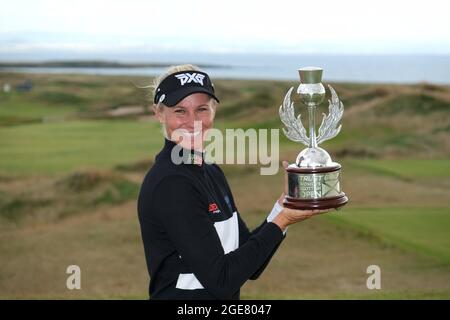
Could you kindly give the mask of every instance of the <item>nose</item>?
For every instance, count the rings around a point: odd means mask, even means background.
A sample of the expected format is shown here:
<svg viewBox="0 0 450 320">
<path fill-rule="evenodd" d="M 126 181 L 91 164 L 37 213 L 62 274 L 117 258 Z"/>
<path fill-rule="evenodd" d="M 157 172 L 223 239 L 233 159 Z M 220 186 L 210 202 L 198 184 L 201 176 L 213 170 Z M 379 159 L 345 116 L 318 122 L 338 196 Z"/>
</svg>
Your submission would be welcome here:
<svg viewBox="0 0 450 320">
<path fill-rule="evenodd" d="M 199 116 L 198 116 L 196 112 L 192 111 L 189 111 L 187 115 L 186 122 L 185 124 L 188 129 L 194 129 L 195 123 L 197 121 L 201 121 Z"/>
</svg>

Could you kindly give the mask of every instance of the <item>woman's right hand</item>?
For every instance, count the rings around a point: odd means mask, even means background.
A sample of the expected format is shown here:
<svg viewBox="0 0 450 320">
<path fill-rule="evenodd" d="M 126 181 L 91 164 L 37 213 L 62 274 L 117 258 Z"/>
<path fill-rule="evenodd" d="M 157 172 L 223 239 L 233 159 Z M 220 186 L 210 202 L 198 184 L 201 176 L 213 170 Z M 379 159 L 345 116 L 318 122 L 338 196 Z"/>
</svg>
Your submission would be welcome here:
<svg viewBox="0 0 450 320">
<path fill-rule="evenodd" d="M 324 213 L 328 212 L 332 209 L 314 210 L 302 210 L 292 209 L 284 207 L 278 215 L 274 219 L 272 222 L 278 225 L 281 229 L 283 231 L 290 225 L 298 222 L 303 221 L 313 216 Z"/>
<path fill-rule="evenodd" d="M 284 231 L 288 225 L 296 223 L 307 219 L 313 216 L 330 211 L 330 209 L 320 210 L 302 210 L 292 209 L 284 207 L 278 215 L 274 219 L 272 222 L 276 224 Z M 282 165 L 285 170 L 285 178 L 284 185 L 285 189 L 278 200 L 278 202 L 282 207 L 288 183 L 287 173 L 286 170 L 288 166 L 288 161 L 282 161 Z"/>
</svg>

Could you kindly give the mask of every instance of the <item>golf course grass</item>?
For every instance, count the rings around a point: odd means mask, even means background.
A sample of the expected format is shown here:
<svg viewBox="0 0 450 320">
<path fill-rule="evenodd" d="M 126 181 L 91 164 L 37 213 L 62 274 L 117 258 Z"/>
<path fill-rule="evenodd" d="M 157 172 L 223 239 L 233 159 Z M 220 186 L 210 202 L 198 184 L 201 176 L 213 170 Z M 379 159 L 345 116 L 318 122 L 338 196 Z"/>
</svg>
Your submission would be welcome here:
<svg viewBox="0 0 450 320">
<path fill-rule="evenodd" d="M 160 124 L 152 118 L 145 92 L 137 89 L 135 83 L 150 83 L 150 78 L 75 75 L 52 75 L 0 73 L 0 82 L 15 84 L 30 78 L 34 85 L 32 92 L 0 92 L 0 299 L 148 299 L 148 278 L 136 210 L 136 200 L 141 181 L 163 143 Z M 335 83 L 334 87 L 345 104 L 342 132 L 334 139 L 323 144 L 334 160 L 342 164 L 342 187 L 351 201 L 343 208 L 289 227 L 287 236 L 267 269 L 259 279 L 245 284 L 241 292 L 244 299 L 450 299 L 450 125 L 450 86 L 360 84 Z M 277 110 L 286 91 L 294 83 L 257 80 L 216 80 L 216 88 L 222 102 L 217 111 L 216 127 L 220 129 L 280 129 L 280 155 L 278 160 L 293 161 L 303 146 L 284 138 Z M 281 169 L 274 175 L 261 175 L 258 165 L 223 165 L 240 212 L 249 227 L 256 227 L 265 218 L 283 189 L 284 173 Z M 74 263 L 82 269 L 82 290 L 66 289 L 66 268 Z M 372 264 L 381 268 L 382 289 L 372 291 L 366 287 L 367 269 Z M 316 117 L 319 124 L 328 107 L 324 104 Z"/>
</svg>

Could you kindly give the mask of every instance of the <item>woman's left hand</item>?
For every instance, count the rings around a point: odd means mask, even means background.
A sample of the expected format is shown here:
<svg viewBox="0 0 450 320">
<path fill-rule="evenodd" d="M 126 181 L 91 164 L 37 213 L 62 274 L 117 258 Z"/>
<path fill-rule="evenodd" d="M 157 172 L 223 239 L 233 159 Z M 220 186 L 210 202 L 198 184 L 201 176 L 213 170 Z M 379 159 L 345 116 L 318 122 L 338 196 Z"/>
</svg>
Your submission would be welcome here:
<svg viewBox="0 0 450 320">
<path fill-rule="evenodd" d="M 282 207 L 284 199 L 287 191 L 288 183 L 288 178 L 286 168 L 287 170 L 288 165 L 289 165 L 287 161 L 283 160 L 285 161 L 282 161 L 282 165 L 284 169 L 284 190 L 281 194 L 278 200 L 277 201 Z"/>
</svg>

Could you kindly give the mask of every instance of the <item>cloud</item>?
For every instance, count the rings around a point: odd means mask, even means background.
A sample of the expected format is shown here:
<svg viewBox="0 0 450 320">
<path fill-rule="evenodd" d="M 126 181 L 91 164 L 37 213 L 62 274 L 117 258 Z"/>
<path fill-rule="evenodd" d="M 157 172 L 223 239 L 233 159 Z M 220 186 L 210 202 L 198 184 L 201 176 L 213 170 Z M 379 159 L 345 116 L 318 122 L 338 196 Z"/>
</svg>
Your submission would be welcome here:
<svg viewBox="0 0 450 320">
<path fill-rule="evenodd" d="M 101 52 L 109 50 L 178 50 L 218 52 L 285 52 L 308 53 L 450 53 L 450 39 L 447 34 L 450 26 L 444 1 L 435 0 L 421 1 L 402 1 L 380 0 L 373 2 L 350 0 L 333 1 L 324 0 L 319 3 L 310 1 L 278 1 L 264 2 L 253 0 L 233 0 L 217 2 L 213 5 L 207 0 L 146 1 L 142 0 L 130 0 L 126 1 L 54 0 L 32 1 L 16 0 L 3 3 L 0 12 L 0 51 L 7 52 L 33 50 L 73 50 L 81 52 Z"/>
</svg>

